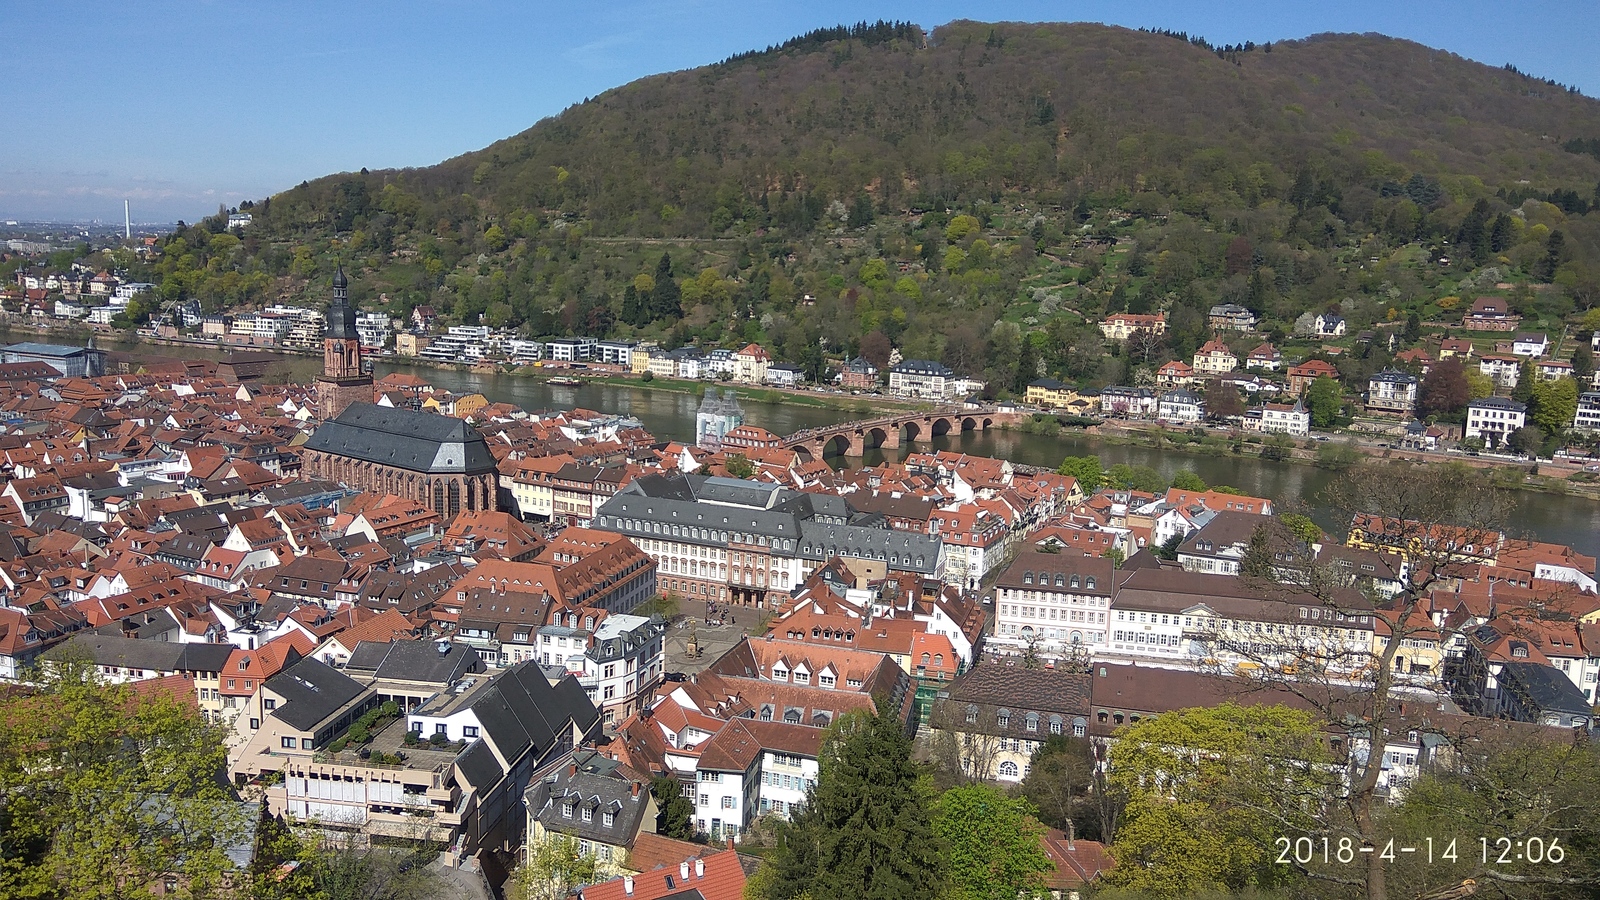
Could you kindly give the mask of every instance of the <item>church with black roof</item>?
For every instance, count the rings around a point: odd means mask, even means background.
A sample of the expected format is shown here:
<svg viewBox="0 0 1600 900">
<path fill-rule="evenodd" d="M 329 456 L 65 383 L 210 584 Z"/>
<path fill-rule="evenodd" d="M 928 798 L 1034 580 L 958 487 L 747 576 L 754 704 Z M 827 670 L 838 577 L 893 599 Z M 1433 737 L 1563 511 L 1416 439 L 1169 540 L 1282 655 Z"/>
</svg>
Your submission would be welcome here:
<svg viewBox="0 0 1600 900">
<path fill-rule="evenodd" d="M 304 476 L 338 482 L 354 489 L 398 496 L 425 505 L 448 521 L 461 511 L 496 511 L 497 464 L 481 434 L 465 420 L 429 413 L 379 406 L 372 403 L 372 379 L 362 371 L 354 327 L 354 312 L 345 298 L 346 279 L 341 269 L 334 278 L 334 299 L 328 311 L 324 375 L 316 379 L 325 419 L 302 447 Z"/>
</svg>

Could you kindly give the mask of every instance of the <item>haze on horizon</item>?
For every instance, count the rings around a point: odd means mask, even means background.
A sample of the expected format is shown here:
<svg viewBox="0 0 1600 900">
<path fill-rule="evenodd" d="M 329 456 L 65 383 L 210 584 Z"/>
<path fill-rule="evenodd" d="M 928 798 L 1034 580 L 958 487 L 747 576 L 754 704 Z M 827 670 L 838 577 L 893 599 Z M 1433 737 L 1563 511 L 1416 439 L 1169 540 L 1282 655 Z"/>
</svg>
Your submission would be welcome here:
<svg viewBox="0 0 1600 900">
<path fill-rule="evenodd" d="M 1416 41 L 1494 66 L 1510 63 L 1522 71 L 1600 96 L 1600 21 L 1589 4 L 1567 0 L 1540 4 L 1351 2 L 1334 4 L 1273 3 L 1087 2 L 1068 7 L 1038 0 L 895 2 L 755 6 L 720 0 L 674 0 L 550 8 L 482 0 L 281 6 L 220 1 L 192 6 L 113 5 L 85 18 L 55 4 L 12 4 L 0 16 L 10 40 L 0 66 L 11 102 L 9 141 L 0 158 L 0 220 L 121 221 L 123 199 L 131 200 L 135 222 L 189 221 L 333 172 L 430 165 L 514 134 L 590 96 L 647 75 L 704 65 L 821 27 L 872 19 L 910 20 L 930 29 L 951 20 L 1082 21 L 1186 31 L 1219 43 L 1278 41 L 1329 31 L 1376 32 Z M 94 52 L 62 54 L 63 46 Z"/>
</svg>

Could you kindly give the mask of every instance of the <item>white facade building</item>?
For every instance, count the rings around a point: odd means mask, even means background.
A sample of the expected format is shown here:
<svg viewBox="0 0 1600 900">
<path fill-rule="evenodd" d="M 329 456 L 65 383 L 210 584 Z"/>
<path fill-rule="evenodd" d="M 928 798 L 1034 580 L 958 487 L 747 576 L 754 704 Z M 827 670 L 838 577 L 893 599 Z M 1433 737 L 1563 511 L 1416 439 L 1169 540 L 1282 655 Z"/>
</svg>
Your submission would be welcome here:
<svg viewBox="0 0 1600 900">
<path fill-rule="evenodd" d="M 1511 434 L 1526 425 L 1526 408 L 1524 404 L 1504 398 L 1492 397 L 1473 401 L 1468 405 L 1466 426 L 1464 434 L 1466 438 L 1481 438 L 1487 447 L 1493 449 L 1501 447 Z"/>
</svg>

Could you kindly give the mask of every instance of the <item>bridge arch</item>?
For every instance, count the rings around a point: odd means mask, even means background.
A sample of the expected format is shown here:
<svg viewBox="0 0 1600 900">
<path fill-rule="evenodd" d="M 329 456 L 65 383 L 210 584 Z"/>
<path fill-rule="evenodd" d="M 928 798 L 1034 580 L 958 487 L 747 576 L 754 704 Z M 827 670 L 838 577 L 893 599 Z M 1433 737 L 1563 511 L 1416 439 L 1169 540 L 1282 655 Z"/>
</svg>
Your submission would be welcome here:
<svg viewBox="0 0 1600 900">
<path fill-rule="evenodd" d="M 866 430 L 863 435 L 863 442 L 866 447 L 881 447 L 889 442 L 889 435 L 888 428 L 884 426 L 875 426 Z"/>
<path fill-rule="evenodd" d="M 971 416 L 966 416 L 961 421 L 960 431 L 966 431 L 979 430 L 978 424 L 975 418 Z"/>
<path fill-rule="evenodd" d="M 851 438 L 850 433 L 837 433 L 827 438 L 822 444 L 821 458 L 831 455 L 847 455 L 850 448 Z"/>
<path fill-rule="evenodd" d="M 915 442 L 923 439 L 924 427 L 920 421 L 912 419 L 908 420 L 904 423 L 906 441 Z"/>
<path fill-rule="evenodd" d="M 929 427 L 931 437 L 938 437 L 949 433 L 955 427 L 951 418 L 942 416 L 933 419 Z"/>
</svg>

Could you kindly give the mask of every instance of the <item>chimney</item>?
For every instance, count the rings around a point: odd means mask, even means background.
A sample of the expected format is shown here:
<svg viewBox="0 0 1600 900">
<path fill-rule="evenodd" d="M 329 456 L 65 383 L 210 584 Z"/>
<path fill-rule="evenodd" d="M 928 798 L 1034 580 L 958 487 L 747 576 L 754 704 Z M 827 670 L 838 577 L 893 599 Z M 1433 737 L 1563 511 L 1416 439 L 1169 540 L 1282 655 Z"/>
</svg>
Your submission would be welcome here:
<svg viewBox="0 0 1600 900">
<path fill-rule="evenodd" d="M 638 782 L 631 782 L 631 790 L 632 796 L 636 798 L 639 795 L 640 785 Z"/>
<path fill-rule="evenodd" d="M 695 873 L 695 877 L 698 879 L 703 878 L 705 873 L 704 868 L 704 862 L 702 858 L 697 858 L 694 863 Z"/>
<path fill-rule="evenodd" d="M 1067 845 L 1069 851 L 1075 851 L 1075 830 L 1073 822 L 1069 818 L 1067 822 Z"/>
<path fill-rule="evenodd" d="M 632 896 L 634 889 L 634 881 L 633 876 L 629 875 L 623 877 L 623 884 L 626 897 L 627 896 Z"/>
<path fill-rule="evenodd" d="M 569 765 L 569 776 L 575 776 L 577 772 L 578 767 L 575 761 Z"/>
<path fill-rule="evenodd" d="M 680 880 L 686 882 L 689 878 L 689 863 L 685 861 L 680 863 Z"/>
</svg>

